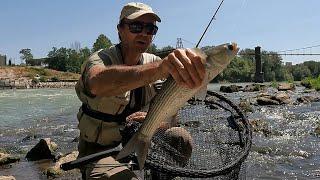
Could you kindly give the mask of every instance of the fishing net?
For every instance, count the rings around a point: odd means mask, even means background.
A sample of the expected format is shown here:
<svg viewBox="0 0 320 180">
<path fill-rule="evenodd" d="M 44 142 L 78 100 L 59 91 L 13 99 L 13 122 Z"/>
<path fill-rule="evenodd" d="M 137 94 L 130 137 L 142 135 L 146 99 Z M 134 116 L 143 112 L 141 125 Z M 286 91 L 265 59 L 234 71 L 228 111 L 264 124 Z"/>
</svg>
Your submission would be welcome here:
<svg viewBox="0 0 320 180">
<path fill-rule="evenodd" d="M 205 101 L 189 101 L 189 104 L 184 107 L 178 112 L 178 116 L 180 124 L 178 130 L 174 133 L 176 137 L 180 130 L 182 138 L 175 138 L 176 141 L 171 141 L 172 135 L 168 135 L 165 130 L 160 130 L 154 135 L 145 166 L 150 172 L 152 179 L 173 179 L 179 177 L 178 179 L 204 178 L 215 179 L 245 179 L 245 163 L 243 163 L 248 155 L 252 141 L 252 136 L 250 126 L 246 118 L 238 107 L 225 97 L 215 92 L 208 91 Z"/>
<path fill-rule="evenodd" d="M 159 129 L 153 137 L 145 164 L 144 175 L 144 179 L 155 179 L 159 180 L 163 179 L 167 180 L 172 179 L 196 179 L 200 178 L 209 179 L 245 179 L 246 166 L 244 162 L 249 152 L 252 142 L 252 134 L 249 123 L 240 109 L 228 99 L 216 92 L 208 91 L 206 99 L 203 101 L 190 100 L 186 106 L 180 109 L 178 113 L 179 127 L 174 127 L 167 129 Z M 84 157 L 67 163 L 62 164 L 61 169 L 68 170 L 77 168 L 107 156 L 114 156 L 120 152 L 112 149 Z M 133 121 L 127 123 L 125 127 L 121 132 L 123 139 L 122 145 L 124 146 L 137 131 L 142 124 Z M 137 167 L 135 163 L 129 163 L 133 161 L 137 163 L 135 155 L 131 155 L 121 160 L 122 164 L 131 166 L 133 170 Z"/>
</svg>

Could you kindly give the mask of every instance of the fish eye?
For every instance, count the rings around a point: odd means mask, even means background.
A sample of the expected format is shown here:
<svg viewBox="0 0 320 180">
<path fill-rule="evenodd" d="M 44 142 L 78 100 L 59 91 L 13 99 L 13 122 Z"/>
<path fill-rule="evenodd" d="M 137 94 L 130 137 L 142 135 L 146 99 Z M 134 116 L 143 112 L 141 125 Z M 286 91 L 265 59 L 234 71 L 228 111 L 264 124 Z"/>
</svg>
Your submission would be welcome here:
<svg viewBox="0 0 320 180">
<path fill-rule="evenodd" d="M 230 44 L 227 46 L 229 50 L 233 51 L 234 49 L 233 45 Z"/>
</svg>

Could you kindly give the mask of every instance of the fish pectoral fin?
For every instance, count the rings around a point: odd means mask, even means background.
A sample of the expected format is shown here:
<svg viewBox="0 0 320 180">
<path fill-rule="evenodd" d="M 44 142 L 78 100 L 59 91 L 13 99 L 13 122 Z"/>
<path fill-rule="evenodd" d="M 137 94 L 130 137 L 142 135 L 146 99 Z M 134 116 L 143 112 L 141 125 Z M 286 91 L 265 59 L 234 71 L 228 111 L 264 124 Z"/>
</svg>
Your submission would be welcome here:
<svg viewBox="0 0 320 180">
<path fill-rule="evenodd" d="M 133 152 L 135 152 L 137 157 L 138 163 L 140 170 L 144 167 L 144 165 L 148 152 L 151 142 L 151 140 L 147 140 L 143 138 L 139 138 L 138 133 L 136 133 L 129 141 L 125 146 L 119 153 L 116 158 L 118 160 L 128 156 L 129 155 Z"/>
<path fill-rule="evenodd" d="M 203 85 L 205 86 L 202 86 L 194 96 L 194 99 L 197 100 L 201 100 L 201 101 L 205 100 L 207 92 L 207 85 Z"/>
<path fill-rule="evenodd" d="M 141 141 L 137 143 L 136 152 L 138 161 L 139 169 L 142 170 L 144 166 L 145 162 L 148 152 L 148 150 L 150 146 L 151 141 L 146 141 L 148 142 L 142 141 Z"/>
</svg>

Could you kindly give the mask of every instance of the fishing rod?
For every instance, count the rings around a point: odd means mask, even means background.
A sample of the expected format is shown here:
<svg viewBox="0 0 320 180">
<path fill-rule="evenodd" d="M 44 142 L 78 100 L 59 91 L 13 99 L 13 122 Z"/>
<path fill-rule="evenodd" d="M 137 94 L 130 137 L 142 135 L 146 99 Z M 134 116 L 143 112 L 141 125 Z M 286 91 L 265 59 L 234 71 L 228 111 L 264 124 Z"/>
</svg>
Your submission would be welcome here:
<svg viewBox="0 0 320 180">
<path fill-rule="evenodd" d="M 199 45 L 204 36 L 212 22 L 215 18 L 216 15 L 224 1 L 225 0 L 222 0 L 219 5 L 215 12 L 206 28 L 198 42 L 196 46 L 197 49 Z"/>
<path fill-rule="evenodd" d="M 212 17 L 205 29 L 200 38 L 197 44 L 196 43 L 196 48 L 198 48 L 200 43 L 202 40 L 208 29 L 213 21 L 213 20 L 217 19 L 215 18 L 222 5 L 224 1 L 225 0 L 222 0 L 219 5 Z M 174 50 L 175 50 L 174 48 L 172 49 L 156 52 L 155 54 L 160 57 L 162 58 L 165 57 Z"/>
</svg>

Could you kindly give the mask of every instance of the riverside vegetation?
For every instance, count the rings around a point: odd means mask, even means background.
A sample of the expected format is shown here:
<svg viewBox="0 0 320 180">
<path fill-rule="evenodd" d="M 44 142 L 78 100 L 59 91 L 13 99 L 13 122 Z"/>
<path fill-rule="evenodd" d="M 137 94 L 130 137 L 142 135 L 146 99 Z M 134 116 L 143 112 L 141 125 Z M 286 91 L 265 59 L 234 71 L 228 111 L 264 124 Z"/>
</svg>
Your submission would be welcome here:
<svg viewBox="0 0 320 180">
<path fill-rule="evenodd" d="M 93 45 L 91 49 L 87 47 L 80 48 L 80 42 L 75 42 L 70 48 L 60 47 L 61 48 L 53 47 L 52 49 L 45 58 L 39 59 L 34 59 L 30 49 L 23 49 L 20 51 L 21 55 L 21 59 L 25 61 L 27 65 L 31 66 L 39 64 L 45 64 L 50 69 L 67 72 L 80 73 L 80 68 L 83 62 L 89 57 L 91 53 L 101 49 L 110 47 L 113 43 L 104 34 L 100 34 Z M 292 65 L 284 65 L 281 56 L 275 52 L 263 50 L 261 55 L 263 64 L 264 79 L 266 82 L 277 81 L 287 81 L 291 82 L 296 81 L 300 81 L 306 78 L 316 78 L 320 75 L 320 62 L 312 61 L 306 61 L 300 64 Z M 244 49 L 239 52 L 239 54 L 231 63 L 223 73 L 219 74 L 214 80 L 214 82 L 254 82 L 255 64 L 254 56 L 250 55 L 254 53 L 254 49 Z M 166 46 L 162 48 L 157 48 L 156 44 L 151 44 L 147 52 L 155 53 L 167 50 L 174 49 L 172 46 Z M 213 46 L 206 46 L 201 49 L 207 49 Z"/>
</svg>

